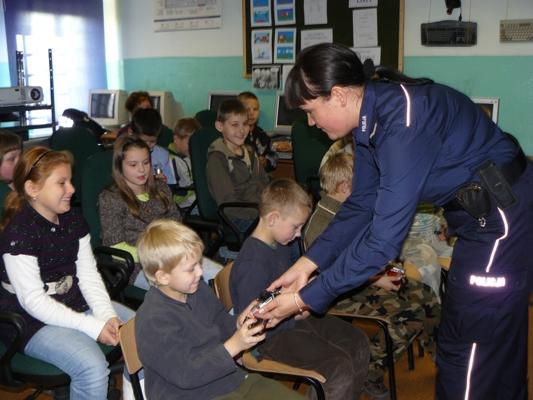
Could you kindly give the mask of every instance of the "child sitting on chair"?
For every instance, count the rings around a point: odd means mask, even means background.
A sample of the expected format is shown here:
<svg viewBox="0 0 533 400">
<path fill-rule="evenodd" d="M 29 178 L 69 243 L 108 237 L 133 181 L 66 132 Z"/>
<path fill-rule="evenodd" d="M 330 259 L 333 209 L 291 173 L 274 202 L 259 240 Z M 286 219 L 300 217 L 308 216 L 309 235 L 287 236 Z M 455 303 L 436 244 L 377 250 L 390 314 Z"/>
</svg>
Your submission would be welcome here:
<svg viewBox="0 0 533 400">
<path fill-rule="evenodd" d="M 374 284 L 360 288 L 348 299 L 342 301 L 335 306 L 340 310 L 356 314 L 385 317 L 389 322 L 388 326 L 395 352 L 394 357 L 399 356 L 399 349 L 406 349 L 413 335 L 421 331 L 420 337 L 423 343 L 429 346 L 429 350 L 434 353 L 434 332 L 440 320 L 440 306 L 434 292 L 429 287 L 418 281 L 404 278 L 398 286 L 398 278 L 385 274 L 376 278 Z M 319 170 L 322 191 L 321 198 L 308 222 L 304 231 L 304 244 L 307 249 L 311 244 L 326 228 L 352 191 L 353 157 L 350 153 L 337 153 L 330 156 Z M 365 391 L 376 398 L 388 398 L 389 394 L 383 382 L 383 376 L 387 356 L 384 336 L 379 334 L 371 338 L 369 374 L 365 387 Z"/>
<path fill-rule="evenodd" d="M 251 326 L 256 320 L 252 318 L 245 320 L 253 303 L 238 317 L 230 316 L 215 296 L 214 292 L 201 279 L 202 242 L 194 231 L 175 221 L 160 220 L 152 222 L 141 236 L 138 243 L 139 256 L 146 276 L 153 284 L 137 312 L 135 333 L 139 357 L 145 370 L 145 387 L 147 398 L 152 400 L 173 398 L 197 400 L 220 399 L 301 399 L 300 395 L 280 383 L 243 370 L 233 361 L 239 354 L 264 339 L 263 325 Z"/>
<path fill-rule="evenodd" d="M 244 144 L 249 133 L 248 119 L 246 110 L 243 104 L 237 99 L 223 101 L 219 108 L 215 125 L 216 128 L 223 136 L 215 140 L 208 148 L 207 177 L 209 190 L 217 205 L 227 202 L 246 202 L 259 203 L 261 192 L 266 186 L 269 179 L 264 169 L 260 164 L 257 155 L 250 146 Z M 257 210 L 237 208 L 229 209 L 227 214 L 243 232 L 249 228 L 257 216 Z"/>
<path fill-rule="evenodd" d="M 175 174 L 178 188 L 177 192 L 173 197 L 180 209 L 185 209 L 189 207 L 196 201 L 195 189 L 191 188 L 193 182 L 191 162 L 189 148 L 190 137 L 200 128 L 199 122 L 194 118 L 181 118 L 177 123 L 173 133 L 173 142 L 169 144 L 168 149 L 170 156 L 170 162 Z"/>
<path fill-rule="evenodd" d="M 247 111 L 248 120 L 247 121 L 250 128 L 250 132 L 246 140 L 247 144 L 251 145 L 259 157 L 260 162 L 264 167 L 266 172 L 271 172 L 276 168 L 277 164 L 278 156 L 275 150 L 273 149 L 270 137 L 268 135 L 262 128 L 258 126 L 258 122 L 260 113 L 260 104 L 258 98 L 254 93 L 247 91 L 239 93 L 238 98 L 244 105 Z"/>
<path fill-rule="evenodd" d="M 262 357 L 282 362 L 295 367 L 313 369 L 325 376 L 327 382 L 323 385 L 326 397 L 331 400 L 358 399 L 367 375 L 369 354 L 367 337 L 361 330 L 334 316 L 315 317 L 301 309 L 302 315 L 282 322 L 268 334 L 268 339 L 257 347 Z M 287 244 L 298 238 L 312 208 L 311 200 L 305 191 L 294 181 L 287 179 L 282 179 L 271 182 L 262 193 L 260 205 L 260 220 L 252 235 L 245 241 L 236 259 L 230 275 L 230 289 L 235 311 L 242 312 L 250 302 L 273 281 L 285 272 L 291 265 L 291 249 Z"/>
<path fill-rule="evenodd" d="M 136 263 L 136 267 L 130 279 L 130 283 L 147 290 L 150 286 L 141 271 L 141 267 L 138 263 L 137 252 L 135 244 L 139 236 L 149 223 L 156 219 L 167 218 L 179 221 L 182 217 L 173 200 L 171 191 L 163 181 L 154 178 L 150 156 L 150 149 L 144 141 L 131 136 L 121 136 L 115 143 L 113 155 L 113 177 L 114 183 L 100 193 L 98 203 L 101 227 L 102 240 L 103 246 L 110 246 L 125 250 L 131 253 Z M 204 279 L 212 279 L 222 267 L 209 259 L 205 259 L 206 275 Z"/>
<path fill-rule="evenodd" d="M 13 177 L 15 168 L 21 154 L 22 148 L 22 141 L 20 136 L 7 130 L 0 129 L 0 217 L 3 213 L 4 205 L 4 200 L 11 190 L 13 190 Z"/>
<path fill-rule="evenodd" d="M 169 152 L 165 149 L 157 144 L 157 140 L 161 131 L 162 125 L 162 121 L 161 116 L 157 110 L 152 108 L 139 108 L 133 115 L 131 125 L 131 133 L 145 142 L 148 146 L 150 150 L 152 166 L 156 179 L 162 180 L 171 186 L 177 182 L 175 177 L 170 163 Z"/>
<path fill-rule="evenodd" d="M 111 301 L 97 269 L 90 243 L 89 229 L 79 210 L 71 209 L 70 200 L 75 190 L 71 181 L 72 158 L 70 153 L 53 151 L 43 147 L 34 147 L 23 154 L 16 168 L 13 180 L 13 190 L 7 197 L 4 217 L 0 229 L 0 253 L 2 257 L 0 264 L 1 295 L 0 310 L 19 313 L 25 321 L 25 327 L 20 349 L 27 355 L 55 365 L 70 376 L 70 399 L 107 399 L 109 370 L 107 361 L 97 342 L 113 346 L 118 345 L 118 330 L 121 323 L 133 317 L 134 312 L 122 305 Z M 2 339 L 11 341 L 9 330 L 3 328 L 0 332 Z"/>
</svg>

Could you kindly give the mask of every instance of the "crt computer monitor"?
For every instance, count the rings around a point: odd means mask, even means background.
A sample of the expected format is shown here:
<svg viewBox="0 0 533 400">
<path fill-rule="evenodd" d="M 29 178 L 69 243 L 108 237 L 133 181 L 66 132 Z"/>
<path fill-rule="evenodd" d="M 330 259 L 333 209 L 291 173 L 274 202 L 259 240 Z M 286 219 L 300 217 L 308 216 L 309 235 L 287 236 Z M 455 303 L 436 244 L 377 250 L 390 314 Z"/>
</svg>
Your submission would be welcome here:
<svg viewBox="0 0 533 400">
<path fill-rule="evenodd" d="M 294 122 L 300 120 L 306 121 L 306 115 L 304 111 L 298 108 L 296 109 L 290 109 L 286 106 L 283 95 L 278 95 L 276 103 L 276 117 L 274 131 L 275 134 L 282 134 L 287 135 L 291 133 L 291 129 Z"/>
<path fill-rule="evenodd" d="M 154 108 L 158 110 L 161 115 L 164 126 L 165 125 L 171 129 L 174 129 L 176 123 L 180 116 L 179 108 L 177 103 L 174 98 L 172 92 L 166 91 L 148 91 Z"/>
<path fill-rule="evenodd" d="M 208 109 L 216 112 L 217 111 L 220 104 L 224 101 L 230 99 L 235 99 L 238 95 L 241 92 L 221 91 L 219 92 L 213 92 L 209 93 L 208 105 Z"/>
<path fill-rule="evenodd" d="M 96 89 L 89 92 L 89 117 L 104 127 L 117 127 L 128 122 L 128 115 L 124 105 L 127 98 L 127 92 L 120 90 Z"/>
</svg>

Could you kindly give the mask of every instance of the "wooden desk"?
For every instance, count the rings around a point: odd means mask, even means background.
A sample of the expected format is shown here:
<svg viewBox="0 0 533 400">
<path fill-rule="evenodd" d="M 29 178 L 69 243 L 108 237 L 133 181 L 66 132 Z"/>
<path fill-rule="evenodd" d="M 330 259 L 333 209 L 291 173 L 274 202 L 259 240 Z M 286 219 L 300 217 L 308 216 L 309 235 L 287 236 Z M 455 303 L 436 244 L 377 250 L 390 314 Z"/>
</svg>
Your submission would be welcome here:
<svg viewBox="0 0 533 400">
<path fill-rule="evenodd" d="M 294 168 L 293 160 L 291 159 L 283 159 L 279 158 L 278 161 L 276 169 L 272 172 L 272 179 L 286 178 L 295 179 Z"/>
</svg>

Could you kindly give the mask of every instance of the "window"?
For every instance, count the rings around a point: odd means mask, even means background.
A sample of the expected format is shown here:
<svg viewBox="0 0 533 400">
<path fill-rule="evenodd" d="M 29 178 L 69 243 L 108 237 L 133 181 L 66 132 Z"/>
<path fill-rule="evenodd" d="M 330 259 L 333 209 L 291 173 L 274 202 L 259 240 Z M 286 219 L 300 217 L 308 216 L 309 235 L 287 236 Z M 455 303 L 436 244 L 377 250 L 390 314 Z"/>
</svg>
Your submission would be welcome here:
<svg viewBox="0 0 533 400">
<path fill-rule="evenodd" d="M 56 115 L 61 115 L 65 108 L 74 108 L 87 111 L 88 94 L 90 89 L 107 87 L 106 74 L 102 0 L 56 0 L 52 1 L 38 0 L 4 0 L 6 33 L 11 83 L 13 87 L 17 85 L 15 58 L 16 51 L 23 51 L 24 57 L 25 85 L 43 86 L 45 103 L 50 103 L 49 92 L 48 48 L 53 50 L 55 102 Z M 49 118 L 49 112 L 43 111 L 41 115 L 37 112 L 32 112 L 32 117 Z M 51 132 L 34 131 L 30 136 L 47 135 Z"/>
</svg>

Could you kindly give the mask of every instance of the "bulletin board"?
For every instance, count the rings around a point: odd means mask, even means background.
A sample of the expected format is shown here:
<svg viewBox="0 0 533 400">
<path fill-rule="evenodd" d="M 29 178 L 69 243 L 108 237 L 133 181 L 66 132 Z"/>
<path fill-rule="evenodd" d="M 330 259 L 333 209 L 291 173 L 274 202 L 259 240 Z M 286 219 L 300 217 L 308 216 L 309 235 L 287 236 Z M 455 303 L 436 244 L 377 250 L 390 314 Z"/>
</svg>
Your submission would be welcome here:
<svg viewBox="0 0 533 400">
<path fill-rule="evenodd" d="M 403 42 L 404 0 L 379 0 L 377 10 L 378 46 L 381 46 L 381 65 L 401 70 L 403 69 Z M 352 10 L 349 6 L 349 0 L 328 0 L 327 5 L 327 24 L 309 25 L 304 25 L 304 0 L 295 0 L 295 25 L 283 25 L 282 28 L 296 28 L 296 55 L 300 49 L 300 30 L 305 29 L 318 29 L 331 28 L 333 32 L 333 41 L 353 48 L 353 35 Z M 243 20 L 243 29 L 244 63 L 243 68 L 245 77 L 250 79 L 252 70 L 252 49 L 251 38 L 252 30 L 260 28 L 251 27 L 250 2 L 254 0 L 242 0 Z M 272 20 L 270 26 L 261 27 L 261 29 L 270 29 L 274 32 L 277 27 L 274 20 L 274 4 L 275 0 L 271 0 L 271 10 Z"/>
</svg>

